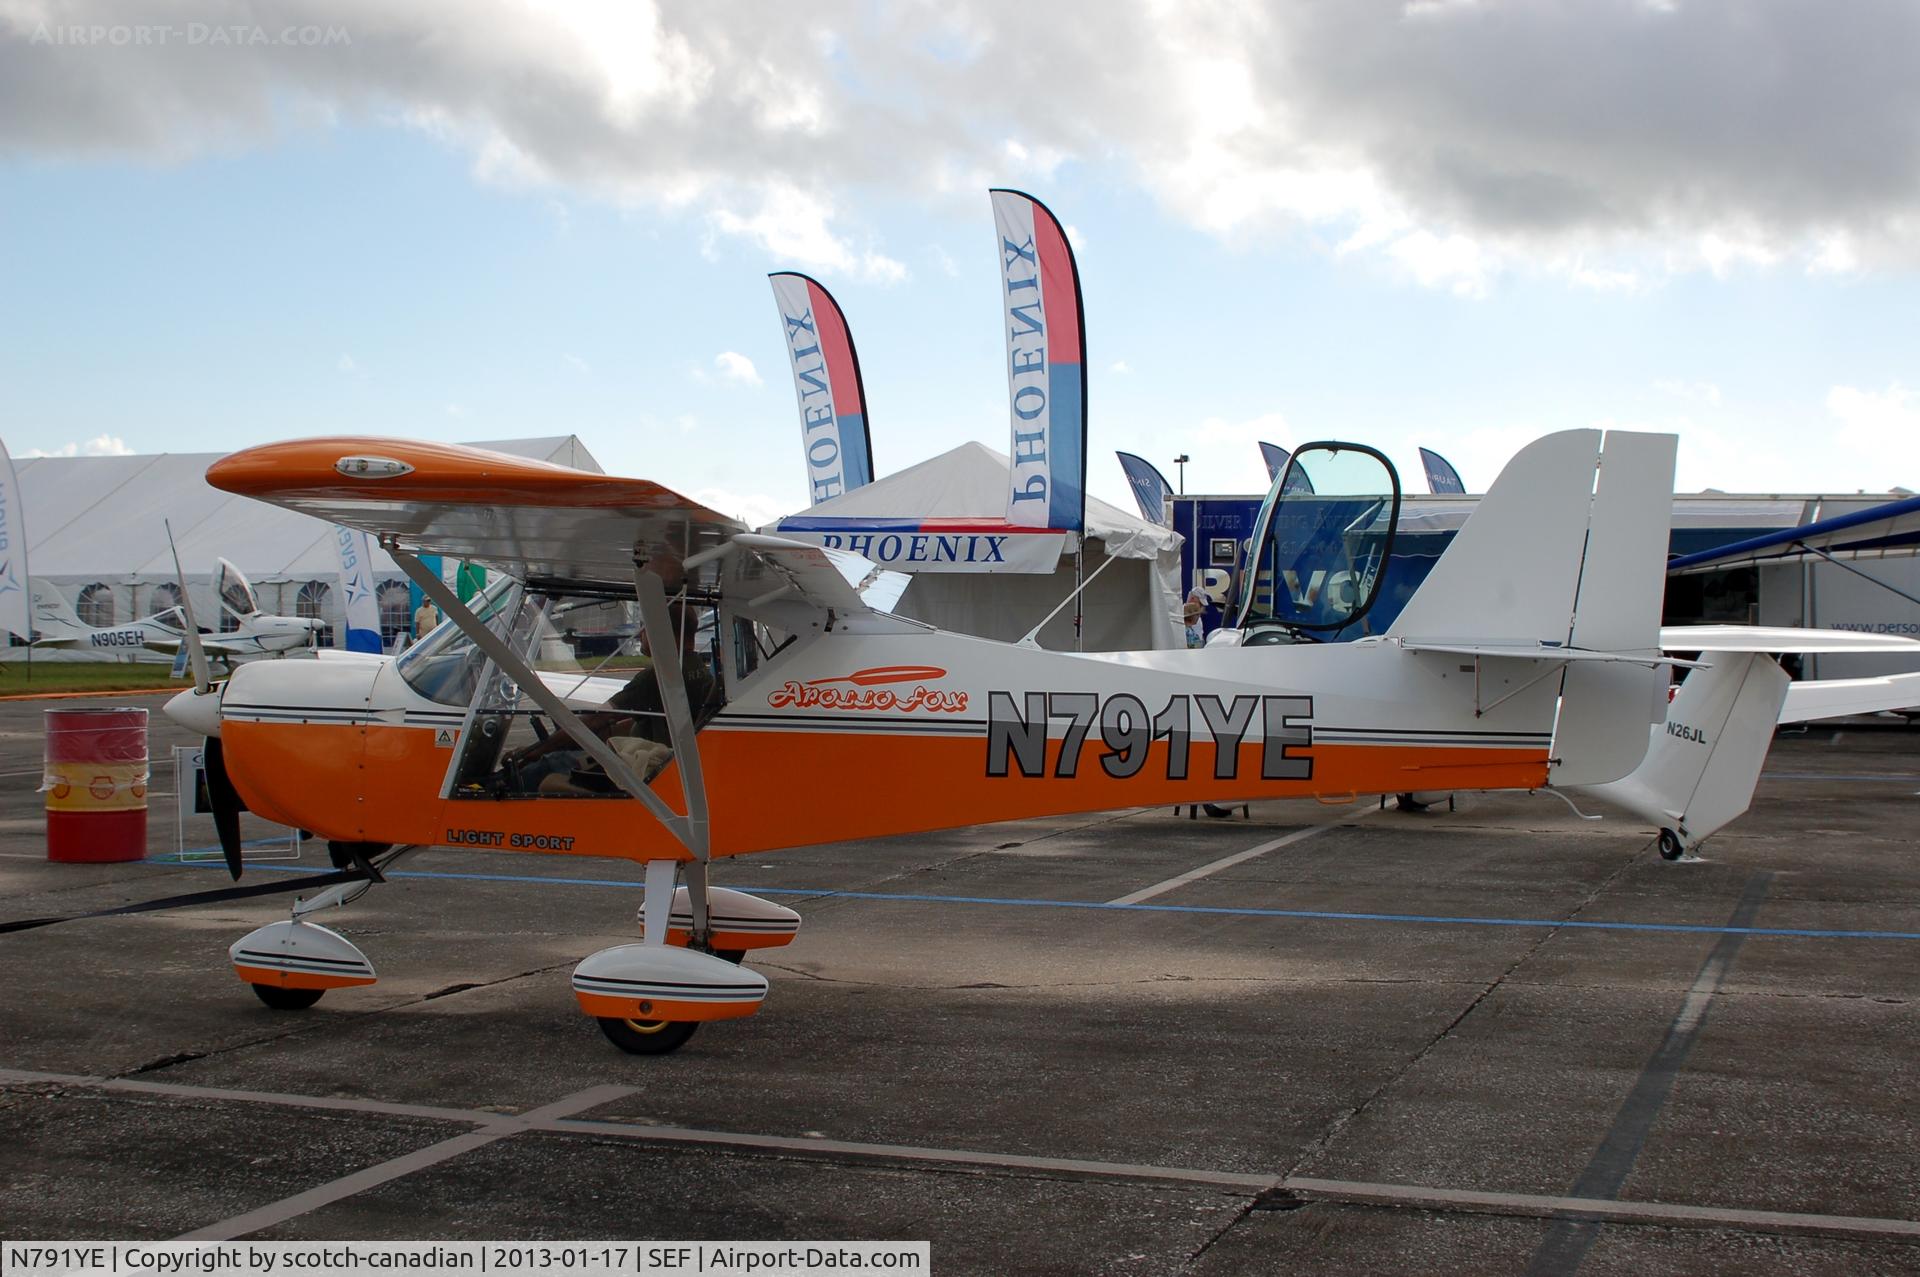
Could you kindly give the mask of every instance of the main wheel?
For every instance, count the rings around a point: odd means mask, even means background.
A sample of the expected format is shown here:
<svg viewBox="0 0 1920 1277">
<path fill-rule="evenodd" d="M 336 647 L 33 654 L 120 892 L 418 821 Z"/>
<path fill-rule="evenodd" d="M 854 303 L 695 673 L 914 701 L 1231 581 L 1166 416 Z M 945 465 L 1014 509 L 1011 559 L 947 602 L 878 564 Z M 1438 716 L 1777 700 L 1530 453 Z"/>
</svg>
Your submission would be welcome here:
<svg viewBox="0 0 1920 1277">
<path fill-rule="evenodd" d="M 1685 849 L 1677 833 L 1673 829 L 1663 828 L 1659 836 L 1659 855 L 1667 861 L 1678 861 L 1684 854 Z"/>
<path fill-rule="evenodd" d="M 321 989 L 293 988 L 256 983 L 249 985 L 259 999 L 268 1007 L 277 1010 L 301 1010 L 314 1006 L 325 991 Z"/>
<path fill-rule="evenodd" d="M 689 1040 L 698 1026 L 698 1021 L 669 1021 L 610 1018 L 596 1019 L 607 1039 L 625 1052 L 641 1055 L 664 1055 L 677 1050 Z"/>
<path fill-rule="evenodd" d="M 743 949 L 716 949 L 711 950 L 713 955 L 735 965 L 743 964 L 747 951 Z"/>
</svg>

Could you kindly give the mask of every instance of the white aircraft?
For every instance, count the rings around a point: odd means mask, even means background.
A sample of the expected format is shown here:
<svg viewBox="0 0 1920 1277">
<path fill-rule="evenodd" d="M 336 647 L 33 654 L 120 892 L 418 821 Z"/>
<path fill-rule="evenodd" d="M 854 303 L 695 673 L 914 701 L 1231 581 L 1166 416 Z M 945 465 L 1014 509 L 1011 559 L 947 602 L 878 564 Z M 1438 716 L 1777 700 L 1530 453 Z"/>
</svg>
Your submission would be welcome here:
<svg viewBox="0 0 1920 1277">
<path fill-rule="evenodd" d="M 215 583 L 220 612 L 234 621 L 235 629 L 199 635 L 205 654 L 230 666 L 238 660 L 276 655 L 316 645 L 325 620 L 264 614 L 248 579 L 230 561 L 219 559 Z M 189 627 L 189 617 L 176 605 L 121 626 L 93 627 L 82 622 L 61 594 L 38 581 L 32 587 L 36 647 L 122 653 L 143 649 L 178 654 Z"/>
<path fill-rule="evenodd" d="M 898 593 L 868 559 L 751 531 L 662 487 L 446 445 L 360 438 L 317 439 L 246 449 L 209 470 L 213 486 L 368 531 L 449 620 L 399 658 L 250 664 L 215 684 L 194 641 L 195 687 L 167 705 L 174 720 L 207 734 L 207 785 L 230 868 L 238 875 L 240 809 L 325 837 L 338 865 L 360 869 L 231 947 L 235 972 L 270 1007 L 293 1009 L 376 978 L 372 963 L 346 938 L 307 919 L 366 891 L 399 856 L 432 844 L 632 860 L 645 866 L 640 940 L 591 954 L 571 979 L 579 1005 L 622 1050 L 659 1055 L 682 1046 L 699 1023 L 751 1014 L 768 994 L 766 977 L 737 964 L 747 951 L 791 943 L 801 919 L 787 907 L 709 883 L 726 858 L 825 842 L 1122 807 L 1428 791 L 1605 788 L 1686 845 L 1743 810 L 1787 692 L 1765 653 L 1813 640 L 1762 634 L 1715 643 L 1696 631 L 1683 640 L 1712 661 L 1672 657 L 1660 629 L 1675 437 L 1579 429 L 1539 439 L 1516 455 L 1393 622 L 1355 642 L 1324 642 L 1366 616 L 1380 592 L 1400 513 L 1398 475 L 1377 450 L 1344 442 L 1301 445 L 1262 508 L 1247 573 L 1255 582 L 1231 630 L 1200 650 L 1067 654 L 941 632 L 890 612 Z M 641 626 L 648 653 L 619 670 L 581 667 L 566 637 L 590 606 Z M 465 603 L 420 561 L 421 553 L 455 554 L 499 570 L 498 584 Z M 1870 690 L 1825 688 L 1807 700 L 1869 705 Z M 1697 670 L 1670 705 L 1668 665 Z M 1303 593 L 1271 583 L 1317 577 L 1323 588 Z"/>
</svg>

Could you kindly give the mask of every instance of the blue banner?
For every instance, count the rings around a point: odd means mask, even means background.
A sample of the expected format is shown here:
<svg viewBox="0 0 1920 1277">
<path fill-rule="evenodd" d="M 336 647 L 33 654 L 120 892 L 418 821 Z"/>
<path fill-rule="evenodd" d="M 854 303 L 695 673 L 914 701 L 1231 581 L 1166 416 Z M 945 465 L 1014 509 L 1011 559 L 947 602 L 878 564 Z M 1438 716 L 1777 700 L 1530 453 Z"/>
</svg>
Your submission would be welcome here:
<svg viewBox="0 0 1920 1277">
<path fill-rule="evenodd" d="M 1116 452 L 1117 456 L 1138 504 L 1143 518 L 1158 525 L 1167 526 L 1170 521 L 1165 507 L 1167 499 L 1172 493 L 1172 487 L 1152 463 L 1137 455 L 1125 452 Z"/>
<path fill-rule="evenodd" d="M 1436 452 L 1420 447 L 1418 451 L 1422 462 L 1429 491 L 1433 494 L 1464 494 L 1466 490 L 1460 476 L 1450 463 Z"/>
<path fill-rule="evenodd" d="M 338 552 L 346 627 L 344 651 L 378 654 L 383 651 L 379 611 L 372 568 L 369 538 L 364 531 L 335 525 L 336 547 Z"/>
</svg>

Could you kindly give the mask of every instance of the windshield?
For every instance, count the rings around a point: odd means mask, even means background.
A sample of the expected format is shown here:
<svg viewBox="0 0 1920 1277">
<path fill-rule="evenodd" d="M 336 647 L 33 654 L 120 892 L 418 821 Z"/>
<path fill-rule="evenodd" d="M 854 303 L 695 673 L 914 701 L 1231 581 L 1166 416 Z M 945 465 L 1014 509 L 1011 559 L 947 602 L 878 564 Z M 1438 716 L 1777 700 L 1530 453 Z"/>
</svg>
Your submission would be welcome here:
<svg viewBox="0 0 1920 1277">
<path fill-rule="evenodd" d="M 396 667 L 405 681 L 419 694 L 441 704 L 465 708 L 472 699 L 486 657 L 454 623 L 445 620 L 396 659 Z M 497 634 L 502 634 L 519 607 L 520 584 L 504 575 L 468 603 L 470 610 Z"/>
<path fill-rule="evenodd" d="M 1384 568 L 1392 549 L 1401 496 L 1396 472 L 1383 455 L 1362 445 L 1317 442 L 1297 449 L 1260 508 L 1249 558 L 1239 581 L 1238 624 L 1242 629 L 1271 626 L 1297 637 L 1331 638 L 1362 621 L 1378 593 Z"/>
</svg>

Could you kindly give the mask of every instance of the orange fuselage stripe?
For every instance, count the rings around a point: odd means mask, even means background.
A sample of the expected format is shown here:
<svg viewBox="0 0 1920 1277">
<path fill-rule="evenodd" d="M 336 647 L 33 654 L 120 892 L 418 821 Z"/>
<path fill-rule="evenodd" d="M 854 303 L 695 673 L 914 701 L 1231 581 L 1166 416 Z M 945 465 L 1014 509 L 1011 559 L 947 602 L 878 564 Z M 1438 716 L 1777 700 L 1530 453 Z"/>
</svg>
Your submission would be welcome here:
<svg viewBox="0 0 1920 1277">
<path fill-rule="evenodd" d="M 1298 753 L 1314 762 L 1309 780 L 1262 780 L 1260 743 L 1241 745 L 1237 780 L 1216 780 L 1212 741 L 1191 741 L 1188 779 L 1168 779 L 1165 741 L 1155 743 L 1141 772 L 1125 779 L 1109 776 L 1100 764 L 1105 748 L 1092 740 L 1082 747 L 1076 776 L 1056 777 L 1061 741 L 1049 740 L 1044 777 L 987 776 L 985 738 L 861 733 L 707 730 L 699 738 L 709 798 L 712 854 L 724 856 L 1050 815 L 1231 799 L 1331 798 L 1410 791 L 1537 788 L 1547 780 L 1545 749 L 1316 744 Z M 339 840 L 458 845 L 642 860 L 686 855 L 678 843 L 629 798 L 439 799 L 438 793 L 453 752 L 435 746 L 432 728 L 267 723 L 230 720 L 222 725 L 232 779 L 251 809 L 267 818 Z M 676 767 L 670 765 L 653 784 L 669 807 L 684 812 Z"/>
</svg>

